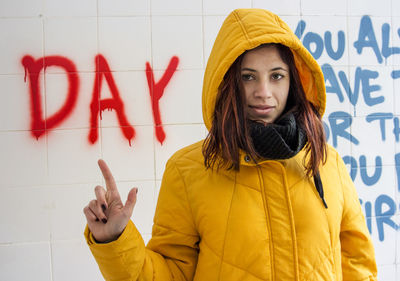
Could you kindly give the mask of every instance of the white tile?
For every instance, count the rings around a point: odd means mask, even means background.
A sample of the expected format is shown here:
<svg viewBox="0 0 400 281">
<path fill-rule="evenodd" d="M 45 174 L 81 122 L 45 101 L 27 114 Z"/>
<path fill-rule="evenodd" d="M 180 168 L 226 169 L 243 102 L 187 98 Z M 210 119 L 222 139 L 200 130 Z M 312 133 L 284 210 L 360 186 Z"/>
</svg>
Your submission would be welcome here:
<svg viewBox="0 0 400 281">
<path fill-rule="evenodd" d="M 128 72 L 114 72 L 108 73 L 113 79 L 119 94 L 119 96 L 123 103 L 125 115 L 128 121 L 132 126 L 141 125 L 153 125 L 152 107 L 150 93 L 145 71 L 130 71 Z M 107 110 L 102 113 L 101 125 L 104 127 L 111 126 L 115 127 L 121 125 L 118 121 L 118 116 L 116 110 L 108 111 Z M 113 95 L 111 94 L 110 87 L 103 75 L 100 95 L 100 99 L 104 99 L 113 98 Z"/>
<path fill-rule="evenodd" d="M 97 185 L 101 185 L 100 178 L 98 182 L 83 184 L 56 185 L 46 188 L 46 195 L 51 228 L 51 241 L 62 240 L 83 239 L 83 232 L 86 225 L 86 218 L 83 212 L 83 208 L 88 205 L 91 200 L 96 199 L 94 189 Z M 92 166 L 96 166 L 95 161 Z"/>
<path fill-rule="evenodd" d="M 394 113 L 394 99 L 393 80 L 391 77 L 392 67 L 388 66 L 362 66 L 356 67 L 350 67 L 350 75 L 352 92 L 356 93 L 355 88 L 357 83 L 359 85 L 358 94 L 358 99 L 354 99 L 355 109 L 355 116 L 367 116 L 371 114 L 382 113 Z M 360 71 L 356 71 L 358 67 Z"/>
<path fill-rule="evenodd" d="M 399 13 L 397 17 L 392 17 L 391 34 L 392 36 L 390 40 L 390 45 L 388 46 L 396 48 L 396 53 L 392 55 L 393 57 L 393 65 L 395 65 L 395 70 L 400 70 L 400 53 L 399 55 L 398 50 L 400 47 L 400 36 L 399 32 L 400 28 L 400 1 L 393 1 L 398 3 L 398 8 L 394 8 L 393 7 L 393 11 L 396 9 Z"/>
<path fill-rule="evenodd" d="M 37 243 L 33 244 L 7 245 L 0 245 L 0 280 L 14 281 L 27 280 L 32 280 L 51 281 L 50 247 L 48 243 Z"/>
<path fill-rule="evenodd" d="M 395 264 L 396 258 L 396 239 L 397 231 L 385 224 L 383 225 L 384 232 L 384 240 L 380 241 L 376 232 L 376 228 L 374 233 L 371 234 L 374 246 L 376 261 L 378 266 L 391 264 Z M 386 279 L 378 279 L 381 280 L 388 280 Z"/>
<path fill-rule="evenodd" d="M 131 146 L 128 140 L 124 137 L 120 128 L 102 128 L 102 146 L 104 159 L 108 164 L 114 175 L 115 179 L 119 181 L 146 180 L 150 180 L 154 179 L 154 151 L 153 140 L 154 130 L 153 126 L 135 126 L 134 128 L 136 135 L 131 141 Z"/>
<path fill-rule="evenodd" d="M 392 0 L 392 16 L 395 17 L 399 17 L 400 15 L 400 2 L 397 0 Z"/>
<path fill-rule="evenodd" d="M 299 15 L 292 16 L 290 15 L 279 15 L 282 20 L 286 23 L 293 32 L 295 32 L 298 25 L 301 19 L 301 16 Z"/>
<path fill-rule="evenodd" d="M 160 113 L 163 124 L 173 124 L 196 123 L 203 123 L 202 114 L 202 106 L 201 102 L 202 92 L 203 70 L 180 70 L 175 72 L 166 88 L 165 89 L 163 97 L 159 101 Z M 158 71 L 154 73 L 156 82 L 161 78 L 164 72 Z"/>
<path fill-rule="evenodd" d="M 396 263 L 396 279 L 397 277 L 396 281 L 400 281 L 398 279 L 398 277 L 400 273 L 400 264 L 398 263 Z"/>
<path fill-rule="evenodd" d="M 333 146 L 339 153 L 342 156 L 347 155 L 351 155 L 351 124 L 352 120 L 351 116 L 345 116 L 341 113 L 337 114 L 336 113 L 332 113 L 324 116 L 323 119 L 325 126 L 326 135 L 329 144 Z"/>
<path fill-rule="evenodd" d="M 120 17 L 118 18 L 99 18 L 99 51 L 106 59 L 112 72 L 113 71 L 140 70 L 145 70 L 146 64 L 151 58 L 150 17 Z"/>
<path fill-rule="evenodd" d="M 398 231 L 397 230 L 396 241 L 396 250 L 397 250 L 396 254 L 397 275 L 397 277 L 400 272 L 400 232 Z M 400 218 L 400 217 L 398 214 L 396 217 L 397 222 L 399 222 Z"/>
<path fill-rule="evenodd" d="M 146 16 L 150 15 L 150 1 L 130 0 L 116 0 L 112 1 L 106 0 L 98 0 L 98 6 L 99 16 Z"/>
<path fill-rule="evenodd" d="M 155 203 L 157 204 L 159 193 L 161 185 L 161 180 L 157 180 L 156 182 L 155 195 Z"/>
<path fill-rule="evenodd" d="M 144 241 L 145 244 L 147 245 L 152 236 L 151 234 L 146 234 L 142 235 L 142 237 Z"/>
<path fill-rule="evenodd" d="M 87 245 L 83 240 L 83 234 L 82 236 L 82 240 L 72 241 L 57 241 L 52 243 L 52 252 L 53 280 L 56 281 L 84 280 L 91 281 L 97 281 L 104 280 L 98 267 L 98 266 Z"/>
<path fill-rule="evenodd" d="M 20 74 L 21 75 L 0 75 L 0 86 L 3 90 L 0 94 L 2 98 L 2 102 L 0 104 L 0 130 L 31 130 L 31 107 L 32 101 L 31 96 L 29 79 L 24 83 L 24 75 Z M 43 85 L 43 75 L 39 75 L 40 78 L 41 90 Z"/>
<path fill-rule="evenodd" d="M 151 234 L 152 227 L 153 223 L 153 219 L 155 211 L 155 200 L 154 196 L 155 192 L 155 184 L 154 180 L 150 181 L 145 181 L 123 182 L 117 182 L 118 187 L 121 197 L 122 202 L 125 204 L 126 199 L 129 192 L 134 186 L 138 188 L 137 200 L 133 212 L 131 219 L 134 223 L 138 229 L 142 236 Z"/>
<path fill-rule="evenodd" d="M 202 125 L 204 134 L 204 138 L 206 138 L 209 132 L 208 131 L 207 127 L 203 124 Z"/>
<path fill-rule="evenodd" d="M 386 128 L 385 140 L 383 140 L 381 126 L 380 121 L 367 122 L 365 117 L 354 117 L 352 126 L 351 131 L 352 135 L 360 142 L 358 144 L 352 143 L 352 154 L 357 160 L 361 155 L 365 155 L 367 159 L 367 166 L 375 166 L 376 160 L 379 155 L 382 165 L 394 165 L 394 161 L 395 143 L 394 137 L 389 130 L 390 126 Z M 385 122 L 389 125 L 393 122 L 389 120 Z"/>
<path fill-rule="evenodd" d="M 50 239 L 50 233 L 49 209 L 50 203 L 48 193 L 48 189 L 42 188 L 34 188 L 30 187 L 24 188 L 9 188 L 3 187 L 1 189 L 0 204 L 0 212 L 6 215 L 0 216 L 0 226 L 2 230 L 0 233 L 0 244 L 11 243 L 46 241 Z"/>
<path fill-rule="evenodd" d="M 301 0 L 301 10 L 303 15 L 339 15 L 343 16 L 347 15 L 347 1 L 351 2 L 352 0 L 325 1 L 312 0 Z"/>
<path fill-rule="evenodd" d="M 90 124 L 91 110 L 90 106 L 92 98 L 92 94 L 95 81 L 95 73 L 67 73 L 61 74 L 45 73 L 46 101 L 46 113 L 47 119 L 51 118 L 65 107 L 69 101 L 76 93 L 74 104 L 67 107 L 68 109 L 62 120 L 55 128 L 59 129 L 64 128 L 89 128 Z M 68 79 L 72 77 L 76 77 L 78 81 L 77 87 L 72 87 Z"/>
<path fill-rule="evenodd" d="M 158 70 L 164 69 L 168 66 L 170 59 L 174 56 L 178 56 L 179 60 L 178 69 L 201 69 L 203 66 L 203 51 L 202 18 L 201 16 L 154 16 L 152 19 L 152 47 L 153 53 L 152 68 Z"/>
<path fill-rule="evenodd" d="M 391 14 L 391 0 L 374 1 L 356 0 L 349 0 L 348 3 L 348 15 L 352 16 L 357 15 L 362 15 L 383 16 L 390 16 Z"/>
<path fill-rule="evenodd" d="M 0 3 L 0 17 L 36 17 L 42 15 L 43 9 L 42 0 L 2 0 Z"/>
<path fill-rule="evenodd" d="M 398 279 L 396 280 L 396 266 L 395 264 L 392 264 L 388 265 L 384 265 L 378 266 L 378 280 L 390 281 L 397 281 Z"/>
<path fill-rule="evenodd" d="M 224 0 L 217 1 L 211 0 L 203 0 L 203 10 L 204 14 L 209 15 L 227 15 L 232 11 L 235 9 L 242 8 L 251 8 L 252 6 L 252 1 L 250 0 L 232 0 L 234 1 Z"/>
<path fill-rule="evenodd" d="M 225 19 L 225 16 L 204 16 L 203 18 L 204 34 L 204 66 L 206 66 L 207 61 L 211 52 L 213 45 L 222 24 Z"/>
<path fill-rule="evenodd" d="M 393 79 L 393 84 L 394 102 L 394 114 L 398 116 L 400 116 L 400 76 L 399 78 Z M 394 65 L 393 70 L 400 71 L 400 65 L 399 66 L 395 66 Z"/>
<path fill-rule="evenodd" d="M 43 33 L 42 20 L 38 18 L 33 19 L 0 19 L 0 38 L 2 38 L 0 45 L 0 74 L 7 74 L 24 73 L 24 67 L 22 63 L 22 58 L 27 55 L 32 56 L 37 59 L 43 56 Z"/>
<path fill-rule="evenodd" d="M 340 144 L 340 141 L 339 144 L 336 148 L 335 146 L 335 148 L 341 157 L 350 156 L 351 154 L 351 144 L 349 142 L 345 143 L 344 142 Z M 328 141 L 329 144 L 332 145 L 332 137 L 331 135 Z"/>
<path fill-rule="evenodd" d="M 156 178 L 157 180 L 161 179 L 164 171 L 166 162 L 172 155 L 174 153 L 181 148 L 196 142 L 204 138 L 204 125 L 170 125 L 168 126 L 164 126 L 166 137 L 165 141 L 162 145 L 157 142 L 155 146 L 156 166 Z"/>
<path fill-rule="evenodd" d="M 168 1 L 158 0 L 152 0 L 151 5 L 152 15 L 202 15 L 202 0 L 193 0 L 189 1 L 181 0 L 172 0 Z"/>
<path fill-rule="evenodd" d="M 74 0 L 65 1 L 61 0 L 44 0 L 45 16 L 49 17 L 60 16 L 70 16 L 91 17 L 95 17 L 97 14 L 97 0 L 88 0 L 84 1 Z"/>
<path fill-rule="evenodd" d="M 385 209 L 388 204 L 384 203 L 383 211 L 379 211 L 377 206 L 377 198 L 382 197 L 380 200 L 386 199 L 391 202 L 389 205 L 392 204 L 396 212 L 396 195 L 395 174 L 395 170 L 394 166 L 370 167 L 360 168 L 360 162 L 358 157 L 354 157 L 358 165 L 354 183 L 357 189 L 359 197 L 363 201 L 364 209 L 366 202 L 370 202 L 372 207 L 371 213 L 366 215 L 373 217 L 380 216 L 384 215 L 386 209 Z M 365 171 L 370 178 L 376 170 L 381 168 L 381 175 L 378 181 L 373 185 L 367 185 L 365 180 L 363 178 L 363 174 L 365 178 Z M 376 224 L 374 221 L 373 232 L 377 230 L 376 228 Z"/>
<path fill-rule="evenodd" d="M 348 18 L 348 34 L 346 34 L 346 39 L 348 40 L 349 48 L 349 64 L 353 66 L 361 65 L 368 66 L 373 66 L 381 64 L 384 65 L 392 65 L 393 56 L 389 56 L 386 60 L 382 53 L 382 25 L 388 22 L 387 18 L 381 17 L 372 17 L 366 16 L 363 18 L 358 16 Z"/>
<path fill-rule="evenodd" d="M 95 71 L 95 56 L 98 52 L 97 45 L 97 22 L 95 18 L 50 18 L 44 20 L 45 30 L 45 56 L 57 56 L 61 57 L 60 62 L 68 60 L 71 61 L 73 66 L 71 71 Z M 64 73 L 68 70 L 62 67 L 55 65 L 57 66 L 47 67 L 45 72 L 52 73 Z"/>
<path fill-rule="evenodd" d="M 88 139 L 89 131 L 88 129 L 74 129 L 72 130 L 54 130 L 49 133 L 48 140 L 48 163 L 49 183 L 56 184 L 63 184 L 82 183 L 95 182 L 100 179 L 97 165 L 97 161 L 100 157 L 100 144 L 99 139 L 95 144 L 91 144 Z"/>
<path fill-rule="evenodd" d="M 46 180 L 47 157 L 45 137 L 42 135 L 37 141 L 36 137 L 32 135 L 30 131 L 21 131 L 19 132 L 0 132 L 0 155 L 2 155 L 0 162 L 0 169 L 2 172 L 2 180 L 0 186 L 33 186 L 43 184 Z"/>
<path fill-rule="evenodd" d="M 345 116 L 353 115 L 353 107 L 350 101 L 348 93 L 350 92 L 349 86 L 353 89 L 349 75 L 348 67 L 344 66 L 333 66 L 329 64 L 325 64 L 321 66 L 321 67 L 324 74 L 326 90 L 326 108 L 324 116 L 326 118 L 330 116 Z"/>
<path fill-rule="evenodd" d="M 259 8 L 269 10 L 274 13 L 280 15 L 300 15 L 300 0 L 285 0 L 281 1 L 263 0 L 254 0 L 253 3 L 253 7 L 255 8 Z"/>
<path fill-rule="evenodd" d="M 347 29 L 347 19 L 343 16 L 305 16 L 301 18 L 306 24 L 304 32 L 300 38 L 303 44 L 318 62 L 320 64 L 328 63 L 332 65 L 348 65 L 348 56 L 346 39 Z"/>
</svg>

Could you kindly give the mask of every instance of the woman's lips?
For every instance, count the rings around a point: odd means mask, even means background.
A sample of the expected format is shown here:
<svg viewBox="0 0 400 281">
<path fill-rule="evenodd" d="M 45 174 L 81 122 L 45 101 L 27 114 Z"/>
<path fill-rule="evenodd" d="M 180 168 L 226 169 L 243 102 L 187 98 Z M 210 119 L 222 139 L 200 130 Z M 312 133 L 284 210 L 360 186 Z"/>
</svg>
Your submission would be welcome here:
<svg viewBox="0 0 400 281">
<path fill-rule="evenodd" d="M 264 115 L 267 114 L 272 111 L 275 107 L 273 106 L 257 105 L 255 106 L 249 105 L 250 108 L 258 114 Z"/>
</svg>

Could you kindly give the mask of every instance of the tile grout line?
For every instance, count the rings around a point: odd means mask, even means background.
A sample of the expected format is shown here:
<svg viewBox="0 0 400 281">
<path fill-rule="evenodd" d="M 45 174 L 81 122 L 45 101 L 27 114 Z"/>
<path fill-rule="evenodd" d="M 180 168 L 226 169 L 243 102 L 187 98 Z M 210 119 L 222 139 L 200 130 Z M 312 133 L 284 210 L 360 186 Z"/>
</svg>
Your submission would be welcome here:
<svg viewBox="0 0 400 281">
<path fill-rule="evenodd" d="M 347 66 L 347 73 L 349 81 L 352 81 L 351 78 L 350 53 L 350 43 L 349 36 L 350 32 L 349 15 L 349 1 L 347 0 L 346 3 L 346 38 L 347 38 L 346 42 Z M 349 107 L 351 114 L 351 118 L 355 118 L 356 109 L 355 111 L 355 105 L 353 105 L 349 101 Z M 350 156 L 353 157 L 354 144 L 351 142 L 349 143 L 350 149 Z M 353 135 L 353 133 L 354 123 L 353 126 L 350 126 L 350 134 Z M 349 83 L 349 87 L 351 87 L 350 82 Z"/>
<path fill-rule="evenodd" d="M 395 93 L 395 85 L 396 87 L 395 79 L 392 79 L 392 88 L 393 102 L 393 106 L 392 110 L 394 118 L 395 118 L 396 114 L 396 108 L 395 104 L 397 99 Z M 395 0 L 392 0 L 391 3 L 391 32 L 392 30 L 391 35 L 392 43 L 394 43 L 395 35 L 394 37 L 395 31 L 394 23 L 393 10 L 393 1 Z M 398 272 L 398 266 L 399 260 L 398 251 L 396 251 L 395 258 L 395 276 L 397 276 Z M 395 70 L 395 61 L 393 57 L 392 58 L 391 72 Z M 398 249 L 399 238 L 397 234 L 396 236 L 395 243 L 395 248 Z M 397 189 L 395 199 L 397 204 L 399 200 L 399 192 Z M 396 147 L 397 147 L 396 143 L 396 139 L 395 138 L 393 143 L 394 149 L 394 153 L 396 156 Z M 396 174 L 396 163 L 394 163 L 395 165 L 393 169 L 394 169 L 394 174 Z M 398 178 L 397 179 L 398 182 L 400 179 Z M 400 37 L 400 32 L 399 35 Z"/>
<path fill-rule="evenodd" d="M 98 114 L 97 119 L 98 117 L 98 128 L 97 128 L 99 136 L 99 148 L 100 158 L 103 159 L 104 157 L 104 149 L 103 132 L 102 119 L 101 119 Z M 99 31 L 99 2 L 100 1 L 96 0 L 96 22 L 97 28 L 96 32 L 97 52 L 97 56 L 100 52 Z M 97 64 L 97 60 L 95 60 L 95 73 L 94 78 L 96 82 L 96 77 L 97 75 L 96 70 Z M 100 109 L 100 94 L 99 96 L 99 101 L 98 99 L 99 107 Z M 104 182 L 102 177 L 101 180 L 102 185 L 104 185 Z M 100 90 L 100 87 L 97 88 Z M 97 82 L 100 83 L 100 81 Z M 97 163 L 97 158 L 96 161 Z"/>
<path fill-rule="evenodd" d="M 46 161 L 46 176 L 49 177 L 49 141 L 47 131 L 47 87 L 46 81 L 47 83 L 46 74 L 46 67 L 44 67 L 43 72 L 43 80 L 40 77 L 40 73 L 39 76 L 39 81 L 43 82 L 43 89 L 44 105 L 45 125 L 45 132 L 44 139 L 45 137 L 46 155 L 45 157 Z M 41 17 L 42 27 L 42 59 L 43 61 L 46 54 L 46 35 L 45 30 L 46 18 L 44 15 Z M 46 0 L 43 0 L 43 13 L 45 10 L 46 4 Z"/>
<path fill-rule="evenodd" d="M 53 253 L 53 247 L 52 236 L 50 232 L 49 251 L 50 249 L 50 264 L 51 276 L 51 280 L 53 281 L 54 279 L 54 270 Z"/>
<path fill-rule="evenodd" d="M 49 242 L 48 240 L 49 245 L 50 265 L 50 277 L 52 281 L 54 280 L 54 273 L 53 252 L 52 245 L 51 224 L 50 218 L 48 215 L 48 221 L 50 229 L 49 238 Z M 43 72 L 43 83 L 44 83 L 43 87 L 45 107 L 44 111 L 45 113 L 45 130 L 47 130 L 47 87 L 46 80 L 47 82 L 46 75 L 46 67 L 44 67 Z M 49 179 L 49 140 L 48 135 L 49 134 L 45 133 L 46 153 L 46 175 Z M 42 19 L 43 37 L 43 58 L 44 58 L 46 54 L 45 41 L 46 43 L 45 23 L 45 19 L 46 19 L 45 15 L 43 15 Z M 44 14 L 46 7 L 46 0 L 43 0 L 43 14 Z"/>
<path fill-rule="evenodd" d="M 205 23 L 204 6 L 204 0 L 201 0 L 201 6 L 202 24 L 202 52 L 203 56 L 202 63 L 203 61 L 202 69 L 205 69 L 206 65 L 205 50 Z"/>
<path fill-rule="evenodd" d="M 46 71 L 46 67 L 44 67 L 43 72 L 43 84 L 44 102 L 45 124 L 45 134 L 46 156 L 46 175 L 49 179 L 49 140 L 47 132 L 46 134 L 47 128 L 47 86 Z M 50 274 L 50 279 L 53 281 L 54 279 L 54 270 L 53 253 L 51 229 L 51 222 L 50 217 L 48 217 L 48 221 L 50 228 L 49 239 L 48 244 L 49 242 Z M 46 21 L 46 17 L 43 15 L 42 19 L 42 24 L 43 40 L 42 38 L 43 44 L 43 60 L 46 54 L 46 46 L 45 44 L 46 40 L 45 25 Z M 46 0 L 43 0 L 43 13 L 44 14 L 46 6 Z M 40 79 L 40 74 L 39 77 Z"/>
<path fill-rule="evenodd" d="M 299 11 L 301 13 L 299 13 L 301 21 L 303 18 L 302 5 L 301 6 L 302 0 L 300 0 L 299 3 Z"/>
<path fill-rule="evenodd" d="M 155 208 L 156 202 L 156 196 L 157 184 L 156 180 L 157 174 L 157 167 L 156 158 L 157 160 L 156 153 L 156 142 L 154 117 L 153 120 L 153 136 L 152 140 L 153 150 L 153 203 L 153 208 Z M 154 64 L 153 55 L 154 55 L 153 44 L 153 15 L 152 11 L 153 5 L 153 1 L 149 0 L 149 5 L 150 5 L 149 9 L 150 27 L 150 53 L 151 67 L 153 68 Z M 154 68 L 152 72 L 155 72 Z M 152 103 L 152 100 L 149 101 Z M 149 91 L 151 90 L 150 88 Z"/>
</svg>

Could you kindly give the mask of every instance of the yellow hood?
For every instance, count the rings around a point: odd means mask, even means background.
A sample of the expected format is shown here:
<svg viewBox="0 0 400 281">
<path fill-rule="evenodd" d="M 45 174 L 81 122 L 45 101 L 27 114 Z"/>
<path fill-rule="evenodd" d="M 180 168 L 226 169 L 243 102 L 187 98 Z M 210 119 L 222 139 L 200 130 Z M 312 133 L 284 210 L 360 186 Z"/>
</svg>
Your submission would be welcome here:
<svg viewBox="0 0 400 281">
<path fill-rule="evenodd" d="M 205 72 L 202 97 L 202 105 L 204 122 L 207 128 L 211 129 L 213 114 L 218 88 L 225 74 L 234 61 L 244 52 L 266 43 L 280 43 L 289 47 L 292 51 L 294 55 L 295 61 L 307 99 L 312 102 L 322 116 L 325 110 L 326 97 L 324 79 L 320 66 L 287 25 L 276 15 L 266 10 L 258 9 L 236 9 L 225 20 L 218 34 L 209 58 Z"/>
</svg>

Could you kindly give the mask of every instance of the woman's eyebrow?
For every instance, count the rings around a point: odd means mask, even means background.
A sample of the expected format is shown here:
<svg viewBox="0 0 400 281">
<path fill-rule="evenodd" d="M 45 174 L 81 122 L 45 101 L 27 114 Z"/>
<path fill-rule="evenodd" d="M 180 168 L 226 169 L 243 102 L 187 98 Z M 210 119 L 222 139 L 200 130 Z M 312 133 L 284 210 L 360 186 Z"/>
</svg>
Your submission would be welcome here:
<svg viewBox="0 0 400 281">
<path fill-rule="evenodd" d="M 282 70 L 288 72 L 288 70 L 282 67 L 276 67 L 270 70 L 271 71 Z"/>
<path fill-rule="evenodd" d="M 271 69 L 268 71 L 273 71 L 282 70 L 288 72 L 288 70 L 282 67 L 276 67 Z M 257 70 L 249 68 L 245 67 L 247 68 L 242 68 L 241 71 L 244 71 L 257 72 Z"/>
<path fill-rule="evenodd" d="M 249 68 L 243 68 L 240 70 L 245 71 L 258 72 L 256 70 Z"/>
</svg>

